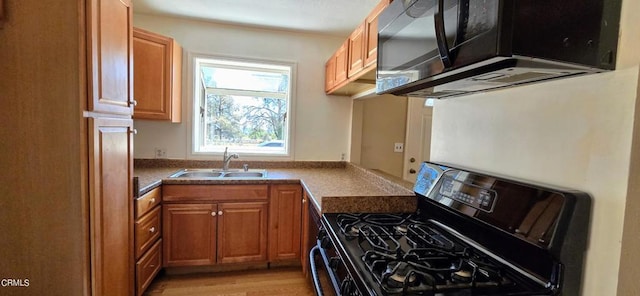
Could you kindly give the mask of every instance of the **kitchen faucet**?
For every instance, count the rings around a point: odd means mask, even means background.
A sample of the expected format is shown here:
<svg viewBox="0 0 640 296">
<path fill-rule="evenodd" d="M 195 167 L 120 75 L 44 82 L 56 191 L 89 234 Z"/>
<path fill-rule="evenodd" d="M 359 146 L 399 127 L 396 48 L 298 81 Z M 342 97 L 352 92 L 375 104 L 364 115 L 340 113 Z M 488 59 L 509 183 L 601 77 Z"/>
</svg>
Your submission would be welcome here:
<svg viewBox="0 0 640 296">
<path fill-rule="evenodd" d="M 223 156 L 223 171 L 227 171 L 229 168 L 229 164 L 232 158 L 239 158 L 239 154 L 235 153 L 228 155 L 227 149 L 229 148 L 225 146 L 225 150 Z"/>
</svg>

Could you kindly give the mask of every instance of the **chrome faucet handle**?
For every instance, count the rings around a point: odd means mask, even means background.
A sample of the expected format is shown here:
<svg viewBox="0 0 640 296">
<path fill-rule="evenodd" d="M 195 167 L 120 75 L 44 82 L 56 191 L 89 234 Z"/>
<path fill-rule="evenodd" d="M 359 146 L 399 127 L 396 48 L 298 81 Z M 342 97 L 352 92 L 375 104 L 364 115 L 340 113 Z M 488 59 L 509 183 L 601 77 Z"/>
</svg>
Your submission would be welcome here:
<svg viewBox="0 0 640 296">
<path fill-rule="evenodd" d="M 247 164 L 243 164 L 243 169 L 245 172 L 249 170 L 249 165 Z"/>
</svg>

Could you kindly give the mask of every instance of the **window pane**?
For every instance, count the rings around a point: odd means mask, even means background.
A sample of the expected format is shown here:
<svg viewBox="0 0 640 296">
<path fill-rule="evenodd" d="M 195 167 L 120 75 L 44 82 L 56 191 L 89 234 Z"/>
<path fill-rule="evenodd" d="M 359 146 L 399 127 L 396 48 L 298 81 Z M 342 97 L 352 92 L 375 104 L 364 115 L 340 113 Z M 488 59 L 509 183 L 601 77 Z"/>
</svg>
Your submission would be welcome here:
<svg viewBox="0 0 640 296">
<path fill-rule="evenodd" d="M 222 152 L 226 146 L 233 152 L 248 152 L 254 154 L 262 154 L 283 155 L 288 153 L 288 129 L 287 114 L 289 110 L 289 86 L 290 68 L 277 65 L 272 66 L 260 64 L 197 59 L 200 86 L 204 91 L 200 94 L 202 99 L 194 101 L 201 103 L 195 108 L 200 109 L 200 120 L 193 120 L 200 126 L 193 130 L 199 131 L 196 148 L 197 152 Z"/>
<path fill-rule="evenodd" d="M 205 137 L 204 146 L 251 146 L 265 147 L 266 143 L 270 143 L 269 147 L 273 147 L 272 141 L 279 141 L 283 144 L 287 106 L 287 101 L 282 99 L 207 94 L 205 104 Z"/>
<path fill-rule="evenodd" d="M 288 91 L 288 75 L 282 73 L 262 72 L 258 72 L 251 70 L 206 66 L 202 66 L 203 79 L 207 88 L 215 88 L 230 89 L 247 90 L 268 92 L 285 93 Z"/>
</svg>

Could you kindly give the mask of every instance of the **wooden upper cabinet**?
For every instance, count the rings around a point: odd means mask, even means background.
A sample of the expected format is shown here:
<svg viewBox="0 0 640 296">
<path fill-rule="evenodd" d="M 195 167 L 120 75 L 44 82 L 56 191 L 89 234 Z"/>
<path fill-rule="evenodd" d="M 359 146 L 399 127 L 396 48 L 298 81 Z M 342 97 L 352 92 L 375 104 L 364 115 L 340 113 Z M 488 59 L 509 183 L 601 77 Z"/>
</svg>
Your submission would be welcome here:
<svg viewBox="0 0 640 296">
<path fill-rule="evenodd" d="M 86 109 L 91 112 L 126 115 L 133 115 L 133 95 L 132 32 L 132 6 L 131 0 L 89 0 L 86 5 L 87 13 L 87 45 L 88 91 L 89 97 Z"/>
<path fill-rule="evenodd" d="M 388 6 L 391 0 L 382 0 L 371 12 L 363 22 L 357 27 L 328 61 L 325 66 L 325 91 L 327 94 L 342 95 L 353 95 L 368 90 L 375 87 L 375 72 L 377 63 L 378 23 L 378 17 L 382 10 Z"/>
<path fill-rule="evenodd" d="M 364 25 L 365 34 L 364 47 L 364 67 L 367 67 L 371 65 L 376 63 L 377 59 L 378 33 L 378 17 L 382 10 L 388 6 L 391 1 L 387 0 L 382 0 L 374 9 L 369 15 L 366 19 Z"/>
<path fill-rule="evenodd" d="M 333 87 L 335 85 L 336 63 L 335 55 L 330 57 L 330 58 L 325 65 L 325 92 L 329 92 Z"/>
<path fill-rule="evenodd" d="M 348 44 L 349 40 L 345 40 L 345 41 L 341 46 L 335 53 L 335 77 L 334 86 L 339 84 L 343 82 L 347 79 L 348 63 Z"/>
<path fill-rule="evenodd" d="M 348 77 L 350 78 L 361 71 L 364 67 L 364 53 L 365 31 L 365 23 L 362 23 L 353 31 L 348 40 L 349 43 L 348 48 Z"/>
<path fill-rule="evenodd" d="M 269 261 L 300 260 L 301 238 L 302 200 L 302 187 L 299 185 L 271 185 L 269 216 Z"/>
<path fill-rule="evenodd" d="M 134 110 L 133 119 L 140 119 L 161 120 L 175 122 L 181 122 L 181 83 L 182 49 L 174 39 L 134 27 L 133 32 L 134 80 L 134 96 L 136 103 Z"/>
</svg>

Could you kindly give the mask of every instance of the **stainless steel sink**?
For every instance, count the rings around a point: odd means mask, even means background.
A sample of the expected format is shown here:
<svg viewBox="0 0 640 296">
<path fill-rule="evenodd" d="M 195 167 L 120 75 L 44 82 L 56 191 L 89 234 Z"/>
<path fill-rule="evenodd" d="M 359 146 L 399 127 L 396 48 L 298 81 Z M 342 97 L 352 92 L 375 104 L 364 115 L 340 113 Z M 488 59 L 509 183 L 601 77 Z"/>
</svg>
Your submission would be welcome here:
<svg viewBox="0 0 640 296">
<path fill-rule="evenodd" d="M 250 170 L 246 171 L 238 170 L 229 170 L 225 171 L 217 169 L 186 169 L 173 174 L 168 178 L 185 178 L 198 179 L 221 178 L 263 178 L 267 176 L 266 170 Z"/>
<path fill-rule="evenodd" d="M 266 172 L 250 171 L 240 171 L 238 172 L 227 172 L 223 174 L 223 177 L 228 178 L 260 178 L 264 177 Z"/>
<path fill-rule="evenodd" d="M 172 178 L 217 178 L 223 175 L 221 172 L 215 172 L 210 170 L 208 171 L 199 171 L 185 170 L 174 174 L 169 177 Z"/>
</svg>

